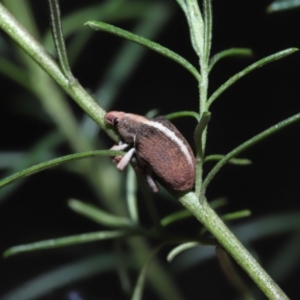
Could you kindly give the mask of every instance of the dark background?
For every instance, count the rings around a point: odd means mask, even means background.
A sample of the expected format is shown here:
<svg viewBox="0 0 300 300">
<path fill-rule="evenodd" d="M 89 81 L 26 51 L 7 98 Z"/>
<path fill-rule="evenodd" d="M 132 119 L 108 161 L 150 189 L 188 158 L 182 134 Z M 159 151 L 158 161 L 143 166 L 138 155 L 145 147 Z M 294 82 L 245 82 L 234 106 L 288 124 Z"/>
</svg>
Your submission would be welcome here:
<svg viewBox="0 0 300 300">
<path fill-rule="evenodd" d="M 299 53 L 288 57 L 263 67 L 248 75 L 224 93 L 211 108 L 212 118 L 209 125 L 207 153 L 226 153 L 244 141 L 282 120 L 299 112 L 300 87 L 299 82 Z M 208 190 L 208 199 L 224 196 L 230 200 L 230 211 L 248 208 L 254 213 L 252 219 L 270 214 L 295 212 L 299 210 L 300 180 L 300 124 L 294 124 L 242 154 L 254 162 L 251 166 L 241 168 L 230 166 L 221 171 Z M 14 245 L 44 239 L 97 230 L 97 226 L 84 218 L 70 212 L 66 205 L 66 199 L 87 197 L 87 184 L 77 176 L 69 172 L 52 169 L 28 180 L 0 206 L 1 252 Z M 270 1 L 228 1 L 213 0 L 214 20 L 212 54 L 231 47 L 250 47 L 254 52 L 254 59 L 226 59 L 217 64 L 210 77 L 210 93 L 232 75 L 256 60 L 289 47 L 299 47 L 300 10 L 268 15 L 265 10 Z M 118 95 L 113 109 L 143 114 L 156 107 L 162 115 L 181 110 L 198 110 L 197 85 L 192 76 L 173 62 L 149 51 Z M 1 77 L 0 123 L 1 127 L 1 151 L 20 150 L 25 151 L 46 132 L 52 128 L 50 123 L 38 123 L 27 115 L 16 113 L 16 100 L 12 106 L 10 99 L 17 97 L 21 106 L 27 105 L 22 98 L 23 90 L 5 78 Z M 89 254 L 97 253 L 99 243 L 16 256 L 0 262 L 1 294 L 6 292 L 50 268 L 54 268 Z M 188 299 L 198 299 L 200 287 L 204 299 L 233 299 L 235 294 L 220 271 L 216 260 L 209 260 L 200 269 L 193 268 L 177 278 L 179 287 Z M 101 80 L 105 70 L 114 58 L 113 54 L 122 41 L 107 34 L 102 34 L 101 47 L 97 35 L 89 42 L 82 58 L 73 66 L 74 73 L 83 86 L 93 91 Z M 197 59 L 191 48 L 185 18 L 174 1 L 167 1 L 174 11 L 173 17 L 156 41 L 180 54 L 196 66 Z M 105 299 L 122 299 L 123 294 L 117 295 L 119 289 L 117 276 L 112 272 L 100 278 L 93 278 L 68 286 L 40 299 L 75 299 L 70 292 L 79 290 L 84 299 L 100 299 L 95 291 L 98 284 L 111 285 Z M 260 255 L 263 264 L 279 246 L 285 237 L 281 236 L 255 244 L 255 249 Z M 279 284 L 293 300 L 297 298 L 300 270 L 296 268 L 288 278 Z M 42 32 L 47 30 L 49 24 L 46 0 L 40 1 L 31 1 Z M 174 122 L 191 142 L 195 122 L 185 119 Z M 95 1 L 66 1 L 61 1 L 62 15 Z M 130 22 L 115 24 L 129 30 L 135 25 Z M 80 119 L 83 113 L 74 105 L 75 112 Z M 111 247 L 109 242 L 104 247 Z M 102 289 L 101 295 L 106 295 Z"/>
</svg>

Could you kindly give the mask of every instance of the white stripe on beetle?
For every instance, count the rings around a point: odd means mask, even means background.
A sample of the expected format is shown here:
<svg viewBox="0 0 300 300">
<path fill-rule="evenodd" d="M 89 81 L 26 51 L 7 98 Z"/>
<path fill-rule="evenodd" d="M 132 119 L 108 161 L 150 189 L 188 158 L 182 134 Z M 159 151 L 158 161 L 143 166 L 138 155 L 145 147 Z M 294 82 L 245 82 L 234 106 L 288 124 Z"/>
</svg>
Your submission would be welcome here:
<svg viewBox="0 0 300 300">
<path fill-rule="evenodd" d="M 158 122 L 149 120 L 143 123 L 146 124 L 155 128 L 156 128 L 162 132 L 174 142 L 178 145 L 181 151 L 187 159 L 192 166 L 194 165 L 194 161 L 189 152 L 188 149 L 184 143 L 181 139 L 177 137 L 175 133 L 162 124 Z"/>
</svg>

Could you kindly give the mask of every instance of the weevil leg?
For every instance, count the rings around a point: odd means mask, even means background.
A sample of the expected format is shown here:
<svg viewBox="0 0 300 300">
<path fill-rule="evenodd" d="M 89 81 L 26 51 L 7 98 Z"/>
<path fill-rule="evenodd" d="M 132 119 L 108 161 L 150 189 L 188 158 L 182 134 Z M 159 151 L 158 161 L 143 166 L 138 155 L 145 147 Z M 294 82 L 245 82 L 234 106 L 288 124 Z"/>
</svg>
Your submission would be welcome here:
<svg viewBox="0 0 300 300">
<path fill-rule="evenodd" d="M 118 145 L 114 145 L 114 146 L 110 148 L 110 150 L 114 150 L 119 151 L 124 150 L 130 145 L 123 142 L 121 140 Z M 112 161 L 116 164 L 117 164 L 122 160 L 123 156 L 119 155 L 117 156 L 112 157 Z"/>
<path fill-rule="evenodd" d="M 147 170 L 146 173 L 146 178 L 148 183 L 150 187 L 154 193 L 157 193 L 159 190 L 158 186 L 154 180 L 152 175 L 151 172 L 152 171 Z"/>
<path fill-rule="evenodd" d="M 132 157 L 135 152 L 135 148 L 133 148 L 129 150 L 122 158 L 117 165 L 117 169 L 122 172 L 129 163 Z"/>
<path fill-rule="evenodd" d="M 109 149 L 112 150 L 120 150 L 120 151 L 125 149 L 130 145 L 125 143 L 120 142 L 118 145 L 115 145 Z"/>
</svg>

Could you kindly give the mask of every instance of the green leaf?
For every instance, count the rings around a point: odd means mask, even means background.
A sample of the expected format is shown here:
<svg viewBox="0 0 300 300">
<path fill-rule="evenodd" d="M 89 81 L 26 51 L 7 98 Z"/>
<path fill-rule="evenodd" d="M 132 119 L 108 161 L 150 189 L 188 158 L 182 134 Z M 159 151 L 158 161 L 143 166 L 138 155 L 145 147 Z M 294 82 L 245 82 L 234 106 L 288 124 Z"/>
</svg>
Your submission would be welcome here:
<svg viewBox="0 0 300 300">
<path fill-rule="evenodd" d="M 201 157 L 202 157 L 203 151 L 202 137 L 203 133 L 204 132 L 211 117 L 211 114 L 208 110 L 201 115 L 201 118 L 195 130 L 194 135 L 194 141 L 196 146 L 197 154 Z"/>
<path fill-rule="evenodd" d="M 204 41 L 204 29 L 205 31 L 203 19 L 197 0 L 188 0 L 190 1 L 185 1 L 186 5 L 186 9 L 184 12 L 189 26 L 191 43 L 194 50 L 200 60 L 201 60 L 205 58 L 204 48 L 205 50 Z"/>
<path fill-rule="evenodd" d="M 205 0 L 203 1 L 204 7 L 203 9 L 204 13 L 204 30 L 205 28 L 204 37 L 204 54 L 206 62 L 208 62 L 210 57 L 211 46 L 212 34 L 212 7 L 211 0 Z"/>
<path fill-rule="evenodd" d="M 146 278 L 147 273 L 153 259 L 158 252 L 164 245 L 165 244 L 158 246 L 151 254 L 144 264 L 139 275 L 136 283 L 134 289 L 131 299 L 132 300 L 141 300 L 142 298 L 144 288 L 145 284 Z"/>
<path fill-rule="evenodd" d="M 228 164 L 237 165 L 248 165 L 252 164 L 252 161 L 248 159 L 244 158 L 233 158 L 228 161 Z M 225 155 L 213 154 L 215 155 L 210 155 L 206 157 L 205 158 L 204 162 L 213 161 L 217 161 L 221 160 L 224 156 Z"/>
<path fill-rule="evenodd" d="M 266 57 L 262 59 L 247 67 L 243 70 L 236 74 L 230 78 L 215 91 L 210 97 L 207 103 L 207 108 L 209 108 L 212 103 L 226 90 L 236 82 L 243 77 L 253 71 L 271 62 L 278 60 L 294 53 L 299 50 L 296 48 L 290 48 L 276 53 L 272 55 Z"/>
<path fill-rule="evenodd" d="M 175 222 L 177 222 L 184 219 L 188 218 L 192 216 L 190 212 L 188 210 L 184 209 L 184 210 L 179 211 L 172 214 L 168 215 L 162 219 L 161 220 L 161 226 L 165 227 Z"/>
<path fill-rule="evenodd" d="M 170 262 L 179 254 L 189 249 L 196 247 L 197 247 L 201 244 L 198 242 L 188 242 L 183 244 L 182 244 L 176 247 L 170 251 L 167 257 L 167 261 Z"/>
<path fill-rule="evenodd" d="M 91 151 L 72 154 L 64 156 L 44 162 L 38 164 L 31 167 L 25 169 L 9 176 L 1 180 L 0 181 L 0 188 L 1 188 L 17 180 L 44 170 L 58 165 L 67 162 L 74 160 L 83 159 L 100 156 L 111 156 L 122 155 L 125 153 L 121 151 L 105 150 L 98 150 L 96 151 Z"/>
<path fill-rule="evenodd" d="M 257 143 L 262 140 L 272 135 L 282 129 L 296 122 L 300 121 L 300 113 L 299 113 L 278 123 L 274 125 L 257 135 L 248 140 L 224 156 L 214 167 L 209 173 L 205 179 L 203 183 L 203 191 L 205 191 L 208 185 L 213 178 L 220 169 L 231 159 L 239 154 Z"/>
<path fill-rule="evenodd" d="M 1 160 L 6 159 L 9 165 L 5 166 L 9 169 L 1 176 L 5 177 L 12 173 L 25 168 L 34 164 L 40 161 L 48 159 L 53 158 L 54 154 L 53 152 L 55 148 L 63 141 L 63 137 L 59 132 L 55 131 L 56 132 L 51 132 L 42 138 L 25 153 L 18 159 L 17 157 L 13 158 L 9 155 L 13 154 L 7 150 L 5 154 L 0 153 L 0 168 L 1 166 Z M 0 203 L 5 200 L 6 200 L 8 195 L 14 191 L 22 182 L 20 181 L 10 186 L 0 190 Z"/>
<path fill-rule="evenodd" d="M 9 61 L 9 59 L 5 57 L 5 56 L 1 54 L 0 59 L 0 73 L 16 83 L 20 85 L 24 88 L 30 90 L 28 91 L 32 91 L 27 72 L 22 68 L 18 66 L 13 62 Z"/>
<path fill-rule="evenodd" d="M 132 225 L 131 221 L 130 220 L 126 218 L 113 215 L 91 204 L 87 204 L 83 202 L 76 199 L 70 199 L 68 202 L 69 207 L 76 212 L 100 224 L 111 227 L 131 227 Z"/>
<path fill-rule="evenodd" d="M 182 66 L 186 69 L 199 81 L 200 77 L 199 73 L 194 66 L 193 66 L 185 59 L 176 53 L 158 44 L 140 36 L 134 34 L 122 29 L 106 23 L 95 21 L 90 21 L 84 24 L 95 30 L 108 32 L 122 38 L 129 40 L 138 44 L 146 47 L 158 53 L 167 57 L 176 62 Z"/>
<path fill-rule="evenodd" d="M 80 260 L 73 259 L 70 263 L 65 262 L 56 267 L 54 266 L 40 271 L 38 276 L 30 277 L 29 276 L 23 281 L 18 284 L 18 283 L 5 294 L 0 296 L 4 300 L 22 300 L 45 299 L 55 290 L 60 288 L 63 289 L 67 286 L 84 280 L 88 280 L 93 276 L 98 276 L 102 275 L 105 276 L 109 272 L 113 272 L 116 267 L 116 262 L 115 255 L 112 251 L 104 254 L 102 250 L 101 253 L 93 256 L 87 256 Z"/>
<path fill-rule="evenodd" d="M 295 9 L 300 7 L 300 0 L 275 0 L 277 1 L 273 1 L 267 8 L 267 12 L 270 13 L 279 12 L 287 10 Z"/>
<path fill-rule="evenodd" d="M 218 259 L 221 266 L 221 268 L 227 279 L 235 290 L 238 292 L 239 296 L 240 299 L 249 300 L 254 300 L 256 299 L 252 296 L 250 291 L 248 287 L 240 275 L 237 271 L 229 255 L 225 250 L 225 249 L 220 246 L 216 246 L 216 255 Z"/>
<path fill-rule="evenodd" d="M 101 231 L 76 235 L 55 239 L 46 240 L 17 246 L 12 247 L 8 249 L 4 252 L 3 256 L 6 257 L 22 253 L 35 251 L 40 250 L 45 250 L 62 247 L 79 244 L 92 242 L 110 239 L 114 239 L 128 235 L 128 233 L 124 231 L 120 231 L 116 230 L 117 231 Z"/>
<path fill-rule="evenodd" d="M 212 209 L 213 208 L 215 210 L 228 204 L 228 200 L 226 198 L 222 197 L 218 198 L 217 198 L 209 202 L 209 203 Z"/>
<path fill-rule="evenodd" d="M 74 78 L 69 65 L 64 38 L 63 33 L 61 21 L 61 17 L 59 4 L 58 0 L 48 0 L 50 10 L 51 26 L 53 38 L 57 53 L 60 66 L 62 72 L 69 81 L 73 81 L 75 79 Z"/>
<path fill-rule="evenodd" d="M 137 187 L 136 176 L 134 171 L 133 168 L 127 168 L 126 185 L 126 198 L 128 210 L 130 216 L 130 220 L 135 224 L 138 224 L 139 220 L 139 216 L 138 207 L 137 202 L 138 204 L 137 197 Z"/>
<path fill-rule="evenodd" d="M 186 9 L 187 11 L 185 0 L 175 0 L 181 8 L 184 13 L 186 14 Z"/>
<path fill-rule="evenodd" d="M 247 217 L 251 215 L 251 211 L 246 209 L 245 210 L 241 210 L 236 212 L 232 212 L 227 214 L 222 215 L 221 217 L 223 221 L 231 221 L 236 220 Z"/>
<path fill-rule="evenodd" d="M 201 116 L 197 113 L 193 111 L 178 111 L 180 112 L 176 112 L 165 115 L 165 117 L 169 120 L 170 120 L 183 117 L 191 117 L 195 118 L 199 123 L 200 117 Z"/>
<path fill-rule="evenodd" d="M 210 59 L 209 70 L 210 71 L 212 70 L 215 64 L 219 61 L 224 58 L 233 57 L 239 57 L 243 58 L 245 57 L 249 57 L 253 56 L 253 53 L 251 49 L 247 48 L 231 48 L 222 51 L 216 54 Z"/>
</svg>

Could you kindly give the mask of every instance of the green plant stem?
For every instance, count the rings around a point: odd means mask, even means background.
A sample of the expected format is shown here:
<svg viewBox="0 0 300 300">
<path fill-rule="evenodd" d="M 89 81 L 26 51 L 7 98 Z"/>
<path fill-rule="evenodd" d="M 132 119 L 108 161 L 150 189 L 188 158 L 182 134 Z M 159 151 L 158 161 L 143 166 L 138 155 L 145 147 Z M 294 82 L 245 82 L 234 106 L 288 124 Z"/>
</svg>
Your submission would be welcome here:
<svg viewBox="0 0 300 300">
<path fill-rule="evenodd" d="M 201 203 L 194 193 L 190 192 L 179 198 L 179 201 L 202 223 L 234 259 L 245 271 L 252 279 L 267 297 L 271 300 L 287 300 L 288 298 L 280 288 L 259 264 L 239 241 L 227 227 L 210 206 L 209 205 L 205 198 Z"/>
<path fill-rule="evenodd" d="M 189 26 L 192 45 L 199 59 L 200 71 L 201 76 L 198 81 L 199 97 L 199 108 L 200 120 L 203 119 L 203 114 L 207 114 L 207 98 L 209 79 L 208 81 L 209 71 L 209 56 L 211 45 L 212 16 L 211 11 L 211 5 L 210 0 L 204 0 L 204 21 L 197 0 L 189 0 L 184 3 L 187 5 L 180 4 L 186 16 Z M 207 128 L 202 128 L 200 137 L 197 133 L 197 142 L 196 140 L 197 147 L 201 146 L 201 149 L 197 149 L 196 184 L 197 193 L 200 194 L 202 182 L 203 166 L 203 161 L 202 157 L 205 151 L 207 135 Z"/>
<path fill-rule="evenodd" d="M 67 78 L 62 73 L 56 62 L 52 58 L 46 51 L 26 30 L 9 12 L 0 2 L 0 26 L 23 50 L 43 69 L 59 84 L 88 115 L 102 128 L 109 134 L 114 141 L 118 140 L 116 133 L 111 129 L 107 128 L 103 119 L 105 112 L 95 101 L 82 87 L 76 80 L 71 85 Z"/>
<path fill-rule="evenodd" d="M 48 0 L 50 10 L 51 22 L 51 23 L 53 38 L 56 48 L 60 65 L 62 71 L 65 76 L 66 77 L 67 77 L 69 81 L 73 81 L 74 79 L 69 65 L 63 33 L 62 29 L 61 18 L 60 9 L 58 0 Z"/>
</svg>

